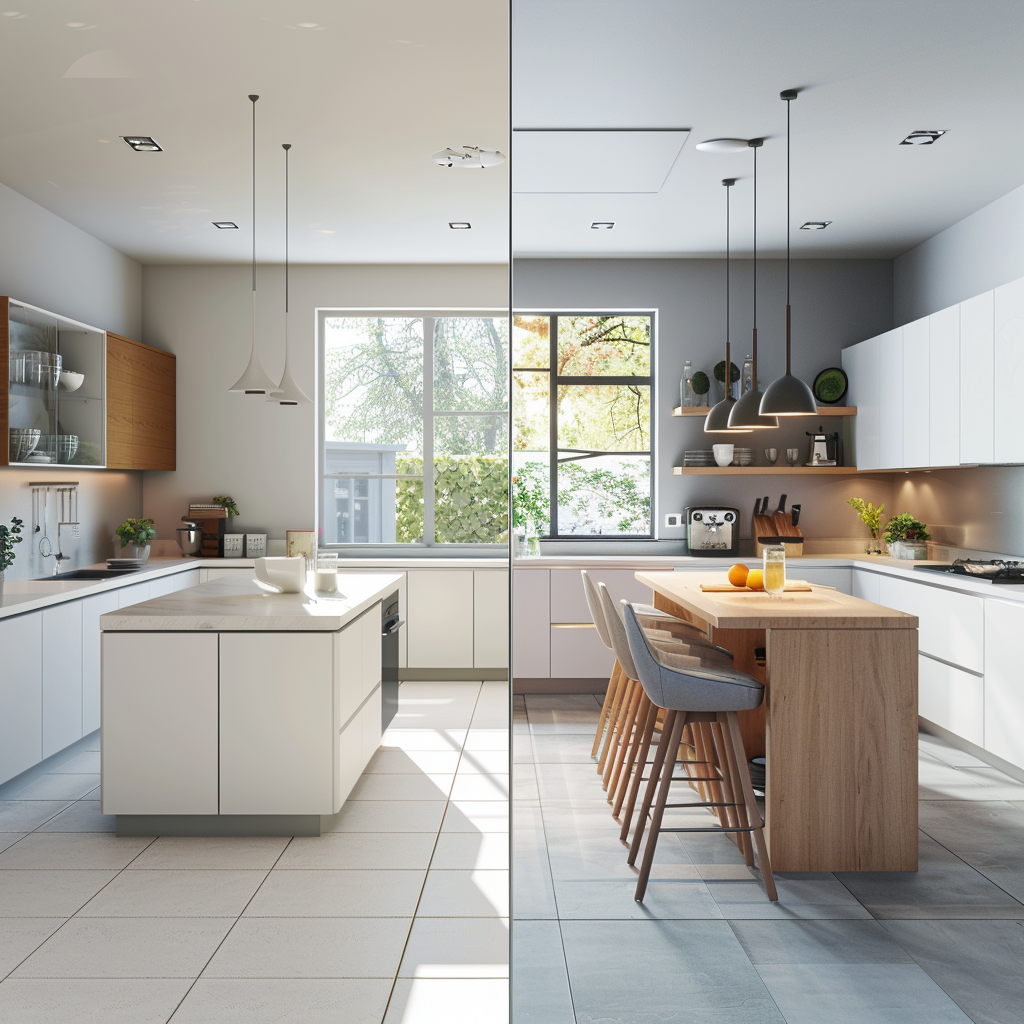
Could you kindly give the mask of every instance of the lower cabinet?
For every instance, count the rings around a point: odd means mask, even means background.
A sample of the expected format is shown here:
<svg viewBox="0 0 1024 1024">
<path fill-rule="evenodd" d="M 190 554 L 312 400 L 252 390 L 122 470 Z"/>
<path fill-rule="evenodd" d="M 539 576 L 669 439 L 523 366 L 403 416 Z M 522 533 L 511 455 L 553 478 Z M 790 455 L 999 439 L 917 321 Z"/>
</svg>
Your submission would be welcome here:
<svg viewBox="0 0 1024 1024">
<path fill-rule="evenodd" d="M 117 591 L 108 591 L 84 599 L 80 602 L 82 610 L 82 735 L 87 735 L 100 727 L 101 713 L 100 699 L 101 689 L 101 633 L 99 620 L 101 615 L 117 610 L 119 606 Z"/>
<path fill-rule="evenodd" d="M 69 601 L 43 609 L 42 614 L 43 685 L 42 694 L 42 758 L 49 757 L 82 737 L 83 733 L 82 699 L 83 695 L 83 634 L 82 601 Z"/>
<path fill-rule="evenodd" d="M 519 678 L 550 678 L 550 584 L 551 570 L 518 568 L 514 570 L 512 629 L 512 673 Z"/>
<path fill-rule="evenodd" d="M 852 596 L 876 604 L 881 604 L 881 578 L 879 574 L 855 567 L 852 572 L 851 590 Z"/>
<path fill-rule="evenodd" d="M 408 663 L 411 668 L 473 668 L 474 570 L 432 569 L 409 569 L 408 574 L 408 593 L 409 615 L 406 627 L 408 634 Z"/>
<path fill-rule="evenodd" d="M 984 748 L 1016 766 L 1024 768 L 1024 681 L 1021 670 L 1020 643 L 1024 630 L 1024 604 L 985 598 Z"/>
<path fill-rule="evenodd" d="M 605 646 L 593 624 L 576 624 L 552 623 L 550 627 L 550 678 L 595 678 L 606 679 L 610 676 L 615 660 L 613 652 Z"/>
<path fill-rule="evenodd" d="M 787 575 L 814 585 L 834 587 L 839 592 L 849 595 L 853 593 L 853 570 L 849 567 L 803 567 L 796 563 L 790 563 L 787 567 Z"/>
<path fill-rule="evenodd" d="M 507 668 L 509 663 L 509 571 L 504 569 L 474 570 L 473 641 L 474 650 L 473 665 L 478 668 Z"/>
<path fill-rule="evenodd" d="M 0 619 L 0 727 L 0 783 L 5 782 L 36 764 L 42 759 L 42 715 L 43 671 L 42 648 L 42 611 Z"/>
<path fill-rule="evenodd" d="M 979 746 L 985 746 L 985 680 L 981 677 L 920 654 L 919 659 L 919 713 L 920 717 Z"/>
</svg>

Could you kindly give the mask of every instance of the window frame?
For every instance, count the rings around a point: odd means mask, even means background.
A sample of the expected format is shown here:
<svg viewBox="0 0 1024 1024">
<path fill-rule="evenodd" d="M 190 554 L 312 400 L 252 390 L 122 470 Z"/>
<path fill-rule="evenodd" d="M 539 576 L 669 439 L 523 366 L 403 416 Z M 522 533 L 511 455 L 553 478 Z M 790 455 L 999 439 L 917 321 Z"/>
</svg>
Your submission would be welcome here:
<svg viewBox="0 0 1024 1024">
<path fill-rule="evenodd" d="M 432 538 L 418 543 L 366 542 L 319 542 L 325 550 L 337 551 L 339 555 L 412 558 L 456 557 L 461 554 L 483 557 L 507 558 L 510 550 L 511 532 L 508 541 L 492 543 L 455 543 L 438 541 L 435 536 L 435 519 L 434 494 L 434 419 L 439 416 L 456 415 L 491 417 L 505 416 L 511 427 L 511 313 L 509 307 L 370 307 L 366 306 L 350 307 L 316 307 L 317 371 L 316 435 L 316 527 L 318 539 L 323 537 L 324 480 L 341 478 L 381 480 L 418 479 L 423 481 L 424 513 L 424 536 Z M 423 475 L 358 473 L 326 474 L 325 469 L 326 435 L 326 362 L 325 321 L 329 318 L 369 318 L 374 317 L 418 319 L 424 320 L 423 359 Z M 434 408 L 434 348 L 433 321 L 450 317 L 506 318 L 510 322 L 506 390 L 507 410 L 438 410 Z M 507 447 L 509 494 L 511 487 L 511 428 Z M 427 321 L 431 322 L 430 332 L 426 330 Z"/>
<path fill-rule="evenodd" d="M 544 539 L 559 542 L 605 542 L 649 541 L 657 539 L 657 463 L 656 459 L 658 314 L 657 308 L 629 309 L 574 308 L 565 309 L 515 308 L 511 312 L 509 337 L 510 381 L 517 372 L 547 373 L 549 382 L 549 440 L 548 461 L 549 483 L 549 531 Z M 611 454 L 648 454 L 650 462 L 650 517 L 649 532 L 644 534 L 558 534 L 557 470 L 560 463 L 558 452 L 557 387 L 559 383 L 582 385 L 595 382 L 626 385 L 645 381 L 650 390 L 649 450 L 645 453 L 616 452 Z M 651 325 L 650 368 L 647 377 L 609 376 L 561 376 L 556 374 L 558 337 L 557 318 L 570 316 L 649 317 Z M 516 317 L 545 317 L 549 319 L 549 355 L 547 369 L 515 366 L 513 334 Z M 511 392 L 509 405 L 510 425 L 510 471 L 512 467 L 512 442 L 514 435 L 514 413 Z"/>
</svg>

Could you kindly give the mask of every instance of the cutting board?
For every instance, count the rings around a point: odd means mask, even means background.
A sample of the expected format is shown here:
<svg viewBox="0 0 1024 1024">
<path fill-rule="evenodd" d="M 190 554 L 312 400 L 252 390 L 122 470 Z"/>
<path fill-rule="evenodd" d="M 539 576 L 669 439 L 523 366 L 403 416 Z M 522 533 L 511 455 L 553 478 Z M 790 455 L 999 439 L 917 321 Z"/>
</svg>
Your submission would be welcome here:
<svg viewBox="0 0 1024 1024">
<path fill-rule="evenodd" d="M 703 583 L 699 585 L 703 593 L 766 593 L 762 590 L 753 590 L 747 587 L 736 587 L 730 584 L 707 584 Z M 785 592 L 811 592 L 813 588 L 808 583 L 801 581 L 787 581 L 784 588 Z"/>
<path fill-rule="evenodd" d="M 798 526 L 793 526 L 791 513 L 775 512 L 773 516 L 775 536 L 783 538 L 800 538 L 800 543 L 786 543 L 785 548 L 787 556 L 802 556 L 802 533 Z"/>
</svg>

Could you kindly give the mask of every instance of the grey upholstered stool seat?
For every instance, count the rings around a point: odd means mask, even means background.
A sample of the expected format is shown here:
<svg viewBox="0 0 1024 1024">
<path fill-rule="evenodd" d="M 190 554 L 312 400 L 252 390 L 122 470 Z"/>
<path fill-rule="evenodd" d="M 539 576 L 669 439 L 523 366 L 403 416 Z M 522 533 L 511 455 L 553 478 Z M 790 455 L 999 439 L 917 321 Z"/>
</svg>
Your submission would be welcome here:
<svg viewBox="0 0 1024 1024">
<path fill-rule="evenodd" d="M 665 710 L 665 721 L 627 862 L 633 864 L 638 853 L 644 825 L 657 792 L 635 898 L 643 900 L 666 807 L 704 807 L 714 810 L 720 819 L 718 825 L 663 829 L 675 832 L 719 831 L 737 834 L 748 865 L 754 865 L 752 837 L 766 890 L 771 901 L 778 900 L 763 832 L 763 822 L 754 796 L 736 712 L 758 708 L 764 699 L 764 684 L 750 675 L 725 666 L 697 665 L 667 650 L 656 650 L 646 635 L 635 612 L 627 602 L 622 602 L 625 630 L 632 662 L 645 694 L 652 704 Z M 675 781 L 698 783 L 698 791 L 712 799 L 671 805 L 667 802 L 683 728 L 690 723 L 699 737 L 700 760 L 682 761 L 687 774 Z M 708 773 L 698 777 L 690 773 L 699 764 Z"/>
</svg>

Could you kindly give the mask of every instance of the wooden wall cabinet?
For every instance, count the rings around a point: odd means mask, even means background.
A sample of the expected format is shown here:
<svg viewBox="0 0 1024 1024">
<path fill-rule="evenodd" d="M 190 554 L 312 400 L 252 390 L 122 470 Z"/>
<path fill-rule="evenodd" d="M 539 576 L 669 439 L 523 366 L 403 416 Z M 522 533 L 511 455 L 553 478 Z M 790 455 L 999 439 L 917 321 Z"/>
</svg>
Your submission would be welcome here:
<svg viewBox="0 0 1024 1024">
<path fill-rule="evenodd" d="M 106 336 L 107 378 L 106 436 L 107 440 L 106 467 L 114 469 L 131 469 L 174 470 L 176 466 L 176 361 L 174 355 L 108 332 Z"/>
</svg>

